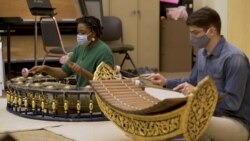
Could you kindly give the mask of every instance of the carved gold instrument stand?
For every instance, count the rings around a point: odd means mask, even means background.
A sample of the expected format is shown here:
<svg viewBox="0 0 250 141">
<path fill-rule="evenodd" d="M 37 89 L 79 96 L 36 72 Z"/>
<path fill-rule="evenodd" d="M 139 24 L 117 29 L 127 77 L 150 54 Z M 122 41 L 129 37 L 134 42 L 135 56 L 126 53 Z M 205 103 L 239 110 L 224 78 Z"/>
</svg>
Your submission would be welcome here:
<svg viewBox="0 0 250 141">
<path fill-rule="evenodd" d="M 101 63 L 94 74 L 94 78 L 91 84 L 96 93 L 96 99 L 101 110 L 107 118 L 113 122 L 129 136 L 135 140 L 165 140 L 178 135 L 182 134 L 186 141 L 197 141 L 206 129 L 216 107 L 218 97 L 217 90 L 213 81 L 210 77 L 206 77 L 201 81 L 199 83 L 194 91 L 190 95 L 185 98 L 181 98 L 160 100 L 148 95 L 142 88 L 131 81 L 125 80 L 115 80 L 115 74 L 112 68 L 104 63 Z"/>
</svg>

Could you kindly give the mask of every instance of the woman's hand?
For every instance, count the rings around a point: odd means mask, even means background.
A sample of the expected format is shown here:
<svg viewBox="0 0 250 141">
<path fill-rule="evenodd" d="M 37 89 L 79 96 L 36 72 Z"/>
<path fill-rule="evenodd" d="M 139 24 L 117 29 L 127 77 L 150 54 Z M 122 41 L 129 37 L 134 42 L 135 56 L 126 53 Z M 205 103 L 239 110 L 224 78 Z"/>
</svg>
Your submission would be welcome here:
<svg viewBox="0 0 250 141">
<path fill-rule="evenodd" d="M 153 74 L 146 78 L 146 79 L 150 80 L 153 84 L 162 86 L 166 85 L 167 81 L 167 79 L 162 75 L 158 73 L 154 74 Z"/>
<path fill-rule="evenodd" d="M 29 73 L 33 74 L 37 74 L 41 73 L 45 71 L 45 67 L 47 67 L 45 65 L 41 65 L 39 66 L 35 66 L 29 70 Z"/>
<path fill-rule="evenodd" d="M 178 91 L 184 94 L 184 95 L 188 95 L 196 88 L 194 86 L 186 82 L 185 82 L 181 84 L 180 84 L 174 88 L 173 89 L 174 91 Z"/>
<path fill-rule="evenodd" d="M 74 63 L 70 61 L 68 61 L 67 64 L 72 70 L 75 74 L 79 74 L 90 80 L 94 79 L 93 78 L 93 74 L 87 70 L 83 68 L 76 63 Z"/>
</svg>

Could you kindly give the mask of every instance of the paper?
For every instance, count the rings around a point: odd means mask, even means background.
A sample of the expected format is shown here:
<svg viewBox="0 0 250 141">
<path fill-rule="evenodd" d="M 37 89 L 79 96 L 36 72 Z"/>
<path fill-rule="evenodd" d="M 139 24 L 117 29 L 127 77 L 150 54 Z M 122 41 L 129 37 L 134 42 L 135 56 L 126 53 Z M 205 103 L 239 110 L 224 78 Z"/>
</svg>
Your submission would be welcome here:
<svg viewBox="0 0 250 141">
<path fill-rule="evenodd" d="M 156 88 L 146 87 L 145 90 L 147 93 L 154 97 L 158 98 L 160 100 L 175 98 L 182 98 L 187 97 L 181 93 L 175 91 L 160 89 Z"/>
</svg>

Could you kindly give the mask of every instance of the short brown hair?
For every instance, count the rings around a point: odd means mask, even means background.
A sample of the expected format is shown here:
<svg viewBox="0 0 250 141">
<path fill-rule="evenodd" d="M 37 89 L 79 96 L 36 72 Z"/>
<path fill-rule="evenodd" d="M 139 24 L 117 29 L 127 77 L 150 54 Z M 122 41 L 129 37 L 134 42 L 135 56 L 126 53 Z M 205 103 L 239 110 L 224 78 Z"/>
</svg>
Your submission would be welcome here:
<svg viewBox="0 0 250 141">
<path fill-rule="evenodd" d="M 216 11 L 211 8 L 207 7 L 204 7 L 200 9 L 191 14 L 188 18 L 186 22 L 187 25 L 190 26 L 195 26 L 203 28 L 205 31 L 208 30 L 209 27 L 214 26 L 219 34 L 220 34 L 221 30 L 221 20 L 219 15 Z"/>
</svg>

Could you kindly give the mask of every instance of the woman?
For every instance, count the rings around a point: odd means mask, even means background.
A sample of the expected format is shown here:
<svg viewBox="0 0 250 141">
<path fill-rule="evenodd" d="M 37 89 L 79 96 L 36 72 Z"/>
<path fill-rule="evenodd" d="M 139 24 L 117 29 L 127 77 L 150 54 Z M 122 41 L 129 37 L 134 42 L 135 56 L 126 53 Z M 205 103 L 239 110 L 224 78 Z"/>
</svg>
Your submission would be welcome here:
<svg viewBox="0 0 250 141">
<path fill-rule="evenodd" d="M 34 66 L 30 71 L 30 73 L 34 74 L 41 73 L 46 73 L 58 79 L 61 79 L 69 76 L 75 74 L 77 75 L 77 86 L 84 86 L 88 85 L 88 80 L 94 79 L 93 78 L 93 74 L 95 71 L 97 67 L 102 61 L 108 64 L 113 68 L 114 64 L 114 60 L 112 52 L 108 46 L 104 42 L 100 40 L 100 37 L 102 33 L 102 28 L 99 20 L 96 18 L 92 16 L 86 16 L 77 19 L 77 24 L 78 22 L 77 28 L 78 32 L 77 36 L 77 40 L 78 44 L 74 50 L 68 61 L 60 68 L 52 67 L 45 65 L 38 66 Z"/>
</svg>

